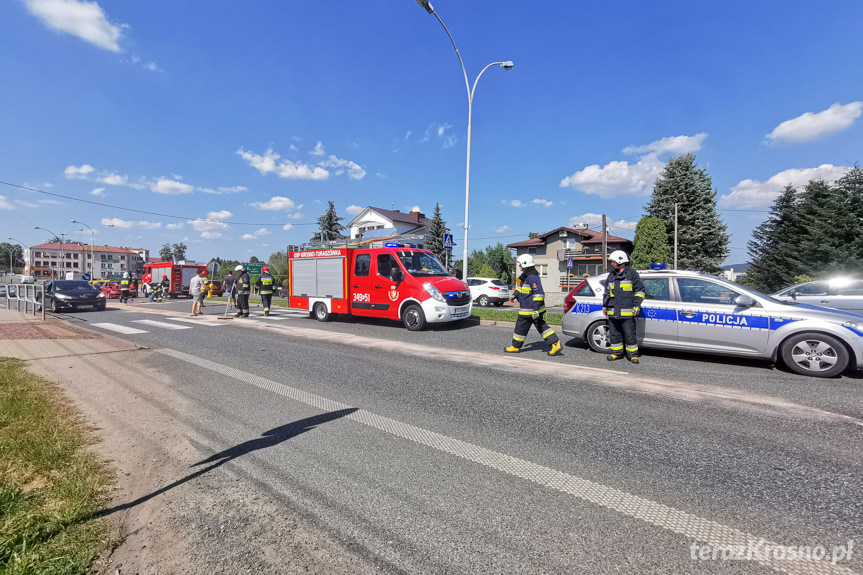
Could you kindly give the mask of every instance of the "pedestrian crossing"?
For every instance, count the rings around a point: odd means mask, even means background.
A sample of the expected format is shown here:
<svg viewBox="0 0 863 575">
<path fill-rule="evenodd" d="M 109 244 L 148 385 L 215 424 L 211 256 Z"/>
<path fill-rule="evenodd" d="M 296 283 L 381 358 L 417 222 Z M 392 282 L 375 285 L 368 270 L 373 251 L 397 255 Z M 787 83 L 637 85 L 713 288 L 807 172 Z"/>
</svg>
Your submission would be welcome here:
<svg viewBox="0 0 863 575">
<path fill-rule="evenodd" d="M 135 326 L 116 323 L 105 322 L 91 324 L 92 326 L 124 335 L 131 335 L 147 333 L 153 329 L 175 331 L 180 330 L 193 329 L 193 325 L 182 325 L 188 323 L 199 327 L 210 328 L 227 325 L 229 322 L 222 322 L 178 316 L 167 316 L 164 321 L 148 319 L 138 319 L 129 321 Z M 271 312 L 270 316 L 265 316 L 262 310 L 252 310 L 248 319 L 253 320 L 282 321 L 291 316 L 296 317 L 308 317 L 308 312 L 300 310 L 280 310 L 276 312 Z M 246 318 L 239 321 L 248 321 Z M 232 319 L 234 315 L 228 315 Z M 209 316 L 213 317 L 224 317 L 222 316 Z"/>
</svg>

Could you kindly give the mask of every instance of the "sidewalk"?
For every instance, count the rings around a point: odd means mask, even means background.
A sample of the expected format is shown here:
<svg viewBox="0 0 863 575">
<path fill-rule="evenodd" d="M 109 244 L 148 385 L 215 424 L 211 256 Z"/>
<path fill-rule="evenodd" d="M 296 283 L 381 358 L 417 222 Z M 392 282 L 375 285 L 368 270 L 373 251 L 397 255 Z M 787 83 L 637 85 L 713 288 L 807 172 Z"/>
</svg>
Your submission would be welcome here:
<svg viewBox="0 0 863 575">
<path fill-rule="evenodd" d="M 9 357 L 27 360 L 111 352 L 137 349 L 137 346 L 117 339 L 109 338 L 76 328 L 68 323 L 52 318 L 41 319 L 41 315 L 26 314 L 20 311 L 0 307 L 0 357 Z"/>
</svg>

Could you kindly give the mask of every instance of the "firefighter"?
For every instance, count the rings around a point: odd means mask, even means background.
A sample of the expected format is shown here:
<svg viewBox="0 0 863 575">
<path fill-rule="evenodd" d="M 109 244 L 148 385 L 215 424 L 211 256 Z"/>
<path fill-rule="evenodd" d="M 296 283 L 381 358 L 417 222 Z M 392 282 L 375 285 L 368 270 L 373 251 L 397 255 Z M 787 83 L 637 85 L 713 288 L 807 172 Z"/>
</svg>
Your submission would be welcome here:
<svg viewBox="0 0 863 575">
<path fill-rule="evenodd" d="M 632 364 L 639 364 L 639 355 L 636 332 L 636 319 L 645 296 L 645 288 L 640 276 L 629 264 L 629 257 L 624 251 L 616 250 L 609 255 L 609 261 L 612 269 L 603 283 L 606 287 L 603 302 L 603 312 L 607 317 L 609 333 L 610 353 L 607 357 L 608 362 L 627 357 Z"/>
<path fill-rule="evenodd" d="M 274 278 L 270 274 L 267 266 L 262 266 L 262 273 L 257 280 L 256 285 L 259 294 L 260 294 L 265 316 L 269 316 L 269 314 L 272 298 L 274 282 Z"/>
<path fill-rule="evenodd" d="M 130 289 L 130 278 L 128 272 L 124 272 L 122 277 L 120 281 L 120 303 L 127 303 L 129 299 Z"/>
<path fill-rule="evenodd" d="M 166 274 L 161 281 L 161 296 L 159 301 L 162 301 L 161 297 L 165 297 L 165 298 L 169 297 L 170 291 L 170 279 Z"/>
<path fill-rule="evenodd" d="M 511 345 L 504 350 L 508 353 L 518 353 L 523 345 L 531 326 L 534 325 L 544 340 L 551 344 L 551 348 L 547 353 L 551 356 L 562 355 L 562 346 L 560 340 L 553 330 L 544 320 L 546 309 L 544 299 L 544 291 L 532 255 L 524 254 L 517 258 L 517 265 L 521 267 L 522 272 L 518 279 L 520 283 L 514 290 L 514 297 L 518 297 L 520 306 Z"/>
<path fill-rule="evenodd" d="M 162 284 L 157 282 L 150 283 L 150 290 L 152 294 L 152 301 L 157 302 L 162 302 L 162 295 L 163 293 Z"/>
<path fill-rule="evenodd" d="M 237 312 L 234 317 L 249 317 L 249 297 L 251 293 L 251 278 L 249 274 L 242 265 L 237 265 L 235 269 L 237 273 L 237 278 L 235 286 L 237 297 Z"/>
</svg>

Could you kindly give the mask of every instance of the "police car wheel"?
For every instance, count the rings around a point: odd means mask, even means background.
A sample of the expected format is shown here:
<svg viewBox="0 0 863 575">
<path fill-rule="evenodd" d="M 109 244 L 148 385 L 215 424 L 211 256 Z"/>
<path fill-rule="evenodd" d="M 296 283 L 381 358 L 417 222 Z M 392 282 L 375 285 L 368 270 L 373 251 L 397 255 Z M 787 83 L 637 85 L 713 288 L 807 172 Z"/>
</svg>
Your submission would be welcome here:
<svg viewBox="0 0 863 575">
<path fill-rule="evenodd" d="M 321 302 L 317 302 L 314 306 L 313 310 L 314 316 L 317 320 L 321 322 L 326 322 L 330 320 L 331 315 L 327 308 L 326 304 Z"/>
<path fill-rule="evenodd" d="M 843 373 L 849 362 L 849 353 L 841 341 L 829 335 L 812 333 L 803 333 L 791 337 L 782 343 L 781 354 L 783 360 L 788 368 L 799 374 L 817 377 L 833 377 Z"/>
<path fill-rule="evenodd" d="M 606 353 L 611 349 L 608 340 L 608 327 L 606 321 L 596 321 L 589 326 L 586 332 L 586 341 L 592 350 L 601 353 Z"/>
<path fill-rule="evenodd" d="M 413 331 L 419 331 L 424 328 L 426 321 L 421 307 L 415 304 L 412 304 L 407 307 L 402 315 L 403 323 L 408 330 Z"/>
</svg>

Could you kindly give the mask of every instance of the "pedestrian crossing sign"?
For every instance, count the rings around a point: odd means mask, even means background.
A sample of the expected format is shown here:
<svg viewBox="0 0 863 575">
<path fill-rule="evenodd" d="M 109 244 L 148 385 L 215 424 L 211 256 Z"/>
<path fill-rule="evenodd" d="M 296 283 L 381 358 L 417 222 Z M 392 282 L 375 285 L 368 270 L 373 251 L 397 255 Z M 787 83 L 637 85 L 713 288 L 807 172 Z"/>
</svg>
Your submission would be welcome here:
<svg viewBox="0 0 863 575">
<path fill-rule="evenodd" d="M 451 234 L 444 234 L 444 249 L 451 250 L 453 247 L 453 235 Z"/>
</svg>

